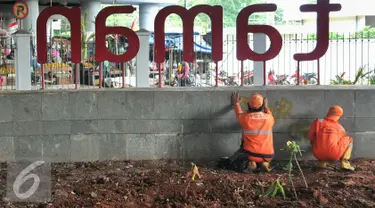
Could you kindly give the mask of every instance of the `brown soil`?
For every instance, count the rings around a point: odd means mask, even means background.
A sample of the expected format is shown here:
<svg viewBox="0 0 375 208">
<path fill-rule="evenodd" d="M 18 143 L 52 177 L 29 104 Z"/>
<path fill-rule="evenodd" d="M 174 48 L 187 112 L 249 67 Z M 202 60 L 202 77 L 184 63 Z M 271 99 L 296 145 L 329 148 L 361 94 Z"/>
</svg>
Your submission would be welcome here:
<svg viewBox="0 0 375 208">
<path fill-rule="evenodd" d="M 346 172 L 339 170 L 339 164 L 331 164 L 332 169 L 324 170 L 316 170 L 312 168 L 312 162 L 302 161 L 301 165 L 307 180 L 309 188 L 305 188 L 300 174 L 296 168 L 293 172 L 293 179 L 297 192 L 299 200 L 295 199 L 288 180 L 287 171 L 282 169 L 283 164 L 273 162 L 274 170 L 269 174 L 262 173 L 256 174 L 245 174 L 213 168 L 209 165 L 205 166 L 198 164 L 199 170 L 202 178 L 191 181 L 191 164 L 182 162 L 171 161 L 129 162 L 113 162 L 62 164 L 54 164 L 52 175 L 52 200 L 43 204 L 32 204 L 7 202 L 5 186 L 6 172 L 6 165 L 2 163 L 0 172 L 1 184 L 0 195 L 3 199 L 0 203 L 0 207 L 95 207 L 100 208 L 123 207 L 164 207 L 168 208 L 177 207 L 286 207 L 346 207 L 350 208 L 361 207 L 375 207 L 375 160 L 360 160 L 351 162 L 357 167 L 356 172 Z M 270 184 L 280 176 L 288 198 L 284 201 L 280 195 L 275 198 L 267 198 L 261 196 Z"/>
</svg>

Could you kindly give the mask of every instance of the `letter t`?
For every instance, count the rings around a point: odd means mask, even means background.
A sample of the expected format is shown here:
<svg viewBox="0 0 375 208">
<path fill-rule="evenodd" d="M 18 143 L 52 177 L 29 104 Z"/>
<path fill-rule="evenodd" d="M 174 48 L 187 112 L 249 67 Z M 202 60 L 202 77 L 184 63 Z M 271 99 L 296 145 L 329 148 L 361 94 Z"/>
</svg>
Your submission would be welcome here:
<svg viewBox="0 0 375 208">
<path fill-rule="evenodd" d="M 329 13 L 333 11 L 341 11 L 341 4 L 330 4 L 330 0 L 317 0 L 317 4 L 306 4 L 301 6 L 300 9 L 301 12 L 317 12 L 317 41 L 315 49 L 309 53 L 302 53 L 293 55 L 296 61 L 309 61 L 316 60 L 324 56 L 328 49 L 329 45 Z"/>
</svg>

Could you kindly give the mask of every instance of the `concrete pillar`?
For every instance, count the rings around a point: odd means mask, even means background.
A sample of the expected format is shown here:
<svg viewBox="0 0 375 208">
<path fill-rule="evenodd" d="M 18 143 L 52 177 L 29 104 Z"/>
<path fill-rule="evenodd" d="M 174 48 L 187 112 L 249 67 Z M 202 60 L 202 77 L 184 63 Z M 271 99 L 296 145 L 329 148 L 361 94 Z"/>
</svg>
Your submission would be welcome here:
<svg viewBox="0 0 375 208">
<path fill-rule="evenodd" d="M 150 75 L 149 66 L 149 37 L 151 33 L 149 31 L 141 29 L 142 30 L 140 30 L 136 32 L 140 41 L 140 48 L 138 53 L 136 57 L 136 87 L 150 87 L 149 84 L 149 73 Z"/>
<path fill-rule="evenodd" d="M 86 1 L 81 1 L 81 6 L 82 4 L 81 11 L 82 15 L 84 15 L 86 11 L 87 13 L 87 17 L 88 23 L 87 28 L 87 32 L 91 33 L 95 32 L 95 24 L 94 24 L 96 16 L 97 16 L 101 9 L 101 5 L 100 1 L 96 0 L 91 1 L 85 0 Z"/>
<path fill-rule="evenodd" d="M 29 32 L 20 30 L 13 35 L 16 44 L 15 57 L 15 62 L 16 82 L 16 90 L 31 90 L 31 80 L 30 59 L 30 34 Z"/>
<path fill-rule="evenodd" d="M 262 33 L 255 33 L 254 35 L 253 48 L 255 52 L 260 53 L 265 53 L 266 51 L 266 35 Z M 254 85 L 263 85 L 264 83 L 264 63 L 262 62 L 254 62 Z"/>
<path fill-rule="evenodd" d="M 36 31 L 37 25 L 37 18 L 39 15 L 39 4 L 38 0 L 27 0 L 25 1 L 28 6 L 29 12 L 28 16 L 23 20 L 22 24 L 23 30 L 31 32 L 34 36 L 35 37 L 36 37 L 37 29 Z"/>
<path fill-rule="evenodd" d="M 140 29 L 144 29 L 148 31 L 153 32 L 154 30 L 154 24 L 155 18 L 160 8 L 160 6 L 156 4 L 140 4 L 139 7 L 139 27 Z"/>
</svg>

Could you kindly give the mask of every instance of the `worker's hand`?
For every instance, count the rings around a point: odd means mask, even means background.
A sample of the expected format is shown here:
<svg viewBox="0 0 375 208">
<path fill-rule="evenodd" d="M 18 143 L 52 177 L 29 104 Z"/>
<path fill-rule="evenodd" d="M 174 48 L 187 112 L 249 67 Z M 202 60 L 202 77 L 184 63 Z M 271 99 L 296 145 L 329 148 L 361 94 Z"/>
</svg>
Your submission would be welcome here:
<svg viewBox="0 0 375 208">
<path fill-rule="evenodd" d="M 268 108 L 268 99 L 269 98 L 265 97 L 263 99 L 264 108 Z"/>
<path fill-rule="evenodd" d="M 231 99 L 232 101 L 232 105 L 233 105 L 237 103 L 239 103 L 239 93 L 237 92 L 233 92 L 232 95 Z"/>
</svg>

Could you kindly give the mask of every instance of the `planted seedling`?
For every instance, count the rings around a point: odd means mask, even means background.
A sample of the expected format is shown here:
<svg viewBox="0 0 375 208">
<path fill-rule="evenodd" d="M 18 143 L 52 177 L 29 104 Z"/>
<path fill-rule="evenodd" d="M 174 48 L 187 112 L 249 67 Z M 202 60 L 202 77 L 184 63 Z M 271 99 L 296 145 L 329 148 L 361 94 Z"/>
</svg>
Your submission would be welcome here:
<svg viewBox="0 0 375 208">
<path fill-rule="evenodd" d="M 276 179 L 267 190 L 263 195 L 264 196 L 273 198 L 274 197 L 279 193 L 281 193 L 282 196 L 285 201 L 286 197 L 284 189 L 280 182 L 280 177 Z"/>
<path fill-rule="evenodd" d="M 296 198 L 297 200 L 298 198 L 294 184 L 292 178 L 293 161 L 293 158 L 301 174 L 305 184 L 306 188 L 308 188 L 308 186 L 302 170 L 299 164 L 297 157 L 297 153 L 299 153 L 301 157 L 302 156 L 302 152 L 299 145 L 294 141 L 288 141 L 286 146 L 280 150 L 283 150 L 289 152 L 290 155 L 288 163 L 286 167 L 286 170 L 288 170 L 288 180 L 292 185 L 293 191 Z"/>
</svg>

